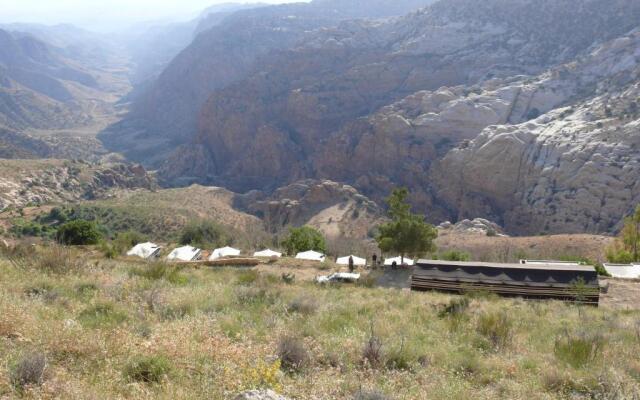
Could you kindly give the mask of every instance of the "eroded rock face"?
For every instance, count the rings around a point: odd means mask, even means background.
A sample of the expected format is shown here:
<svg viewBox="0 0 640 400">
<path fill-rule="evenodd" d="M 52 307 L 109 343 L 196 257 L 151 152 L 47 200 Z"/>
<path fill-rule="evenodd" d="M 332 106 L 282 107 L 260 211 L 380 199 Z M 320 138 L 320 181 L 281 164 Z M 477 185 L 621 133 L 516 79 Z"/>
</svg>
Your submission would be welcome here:
<svg viewBox="0 0 640 400">
<path fill-rule="evenodd" d="M 472 220 L 466 219 L 454 224 L 448 221 L 444 222 L 436 227 L 443 232 L 461 234 L 484 235 L 505 236 L 502 229 L 498 224 L 483 218 L 476 218 Z"/>
<path fill-rule="evenodd" d="M 23 207 L 29 204 L 44 204 L 56 202 L 71 202 L 86 199 L 96 199 L 105 198 L 116 195 L 120 191 L 138 189 L 152 190 L 157 188 L 157 184 L 154 178 L 141 166 L 128 164 L 108 164 L 102 165 L 71 161 L 47 160 L 0 160 L 0 169 L 3 173 L 0 177 L 0 211 L 10 207 Z"/>
<path fill-rule="evenodd" d="M 439 189 L 438 196 L 456 208 L 460 216 L 479 215 L 500 220 L 508 231 L 518 233 L 563 232 L 603 232 L 616 230 L 621 220 L 640 200 L 640 122 L 636 104 L 640 91 L 640 84 L 634 83 L 618 94 L 601 95 L 572 109 L 561 109 L 524 124 L 488 128 L 466 148 L 451 151 L 435 170 L 433 177 Z"/>
<path fill-rule="evenodd" d="M 347 185 L 325 180 L 305 180 L 280 188 L 269 195 L 256 191 L 236 196 L 235 204 L 241 209 L 245 210 L 263 219 L 267 229 L 274 233 L 282 230 L 289 226 L 296 226 L 309 225 L 317 228 L 330 238 L 346 237 L 355 238 L 366 238 L 371 227 L 381 220 L 383 214 L 376 204 L 357 192 L 355 188 Z"/>
</svg>

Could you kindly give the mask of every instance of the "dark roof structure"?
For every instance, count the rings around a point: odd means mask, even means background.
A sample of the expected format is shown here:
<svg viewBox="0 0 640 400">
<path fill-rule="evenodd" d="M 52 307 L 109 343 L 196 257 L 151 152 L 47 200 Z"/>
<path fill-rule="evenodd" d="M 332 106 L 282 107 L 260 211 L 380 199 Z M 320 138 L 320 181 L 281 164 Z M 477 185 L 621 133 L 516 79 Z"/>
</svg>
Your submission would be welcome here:
<svg viewBox="0 0 640 400">
<path fill-rule="evenodd" d="M 544 299 L 556 299 L 586 303 L 597 305 L 599 300 L 599 285 L 598 276 L 593 266 L 558 264 L 509 264 L 474 262 L 457 262 L 434 260 L 418 260 L 411 279 L 411 290 L 438 290 L 462 293 L 467 291 L 480 290 L 496 293 L 500 295 Z"/>
</svg>

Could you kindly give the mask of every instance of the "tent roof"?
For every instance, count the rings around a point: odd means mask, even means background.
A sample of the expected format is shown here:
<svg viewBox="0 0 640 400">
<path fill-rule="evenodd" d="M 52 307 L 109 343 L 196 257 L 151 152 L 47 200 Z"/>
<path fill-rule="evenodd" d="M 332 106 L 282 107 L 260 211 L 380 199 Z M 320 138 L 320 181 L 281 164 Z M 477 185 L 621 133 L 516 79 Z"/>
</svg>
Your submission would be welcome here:
<svg viewBox="0 0 640 400">
<path fill-rule="evenodd" d="M 399 257 L 387 258 L 385 259 L 384 264 L 385 266 L 389 266 L 393 264 L 394 260 L 399 266 L 402 262 L 402 257 L 398 256 Z M 414 260 L 410 258 L 406 257 L 404 259 L 404 263 L 407 265 L 412 265 L 414 264 Z"/>
<path fill-rule="evenodd" d="M 337 258 L 336 263 L 340 265 L 348 265 L 349 263 L 349 258 L 353 256 L 354 265 L 366 265 L 366 259 L 353 255 L 349 255 L 351 256 L 348 256 Z"/>
<path fill-rule="evenodd" d="M 265 249 L 265 250 L 255 252 L 254 255 L 254 257 L 270 257 L 274 256 L 277 257 L 281 257 L 282 255 L 282 253 L 269 249 Z"/>
<path fill-rule="evenodd" d="M 200 255 L 201 251 L 200 249 L 190 246 L 184 246 L 175 249 L 166 257 L 169 259 L 178 259 L 184 261 L 191 261 L 195 258 Z"/>
<path fill-rule="evenodd" d="M 640 278 L 640 264 L 631 264 L 627 265 L 623 264 L 609 264 L 605 263 L 603 265 L 605 269 L 609 274 L 615 278 L 637 279 Z"/>
</svg>

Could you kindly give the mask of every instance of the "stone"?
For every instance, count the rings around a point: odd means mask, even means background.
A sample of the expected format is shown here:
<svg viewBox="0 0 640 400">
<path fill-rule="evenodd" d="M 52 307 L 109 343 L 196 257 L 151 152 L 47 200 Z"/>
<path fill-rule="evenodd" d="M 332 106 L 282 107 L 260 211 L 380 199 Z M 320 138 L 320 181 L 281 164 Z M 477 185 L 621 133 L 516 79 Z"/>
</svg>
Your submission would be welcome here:
<svg viewBox="0 0 640 400">
<path fill-rule="evenodd" d="M 233 400 L 288 400 L 286 397 L 279 395 L 272 390 L 268 389 L 269 390 L 253 390 L 242 393 L 237 395 Z"/>
</svg>

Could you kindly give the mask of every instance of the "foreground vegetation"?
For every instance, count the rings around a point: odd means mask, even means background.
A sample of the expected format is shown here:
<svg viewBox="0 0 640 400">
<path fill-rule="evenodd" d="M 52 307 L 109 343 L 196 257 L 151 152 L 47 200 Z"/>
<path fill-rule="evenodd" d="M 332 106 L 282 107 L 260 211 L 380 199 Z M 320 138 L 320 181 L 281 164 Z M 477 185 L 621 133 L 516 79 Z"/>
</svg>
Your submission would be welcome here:
<svg viewBox="0 0 640 400">
<path fill-rule="evenodd" d="M 266 387 L 296 399 L 350 399 L 362 392 L 381 399 L 556 398 L 631 398 L 640 394 L 640 327 L 637 312 L 580 307 L 557 302 L 533 302 L 499 299 L 484 295 L 453 296 L 435 293 L 417 293 L 372 287 L 372 279 L 360 286 L 318 286 L 300 279 L 283 281 L 275 265 L 272 274 L 243 269 L 182 269 L 162 263 L 145 263 L 101 259 L 96 251 L 50 247 L 31 252 L 21 248 L 0 258 L 0 397 L 51 398 L 145 398 L 224 399 L 244 390 Z"/>
</svg>

